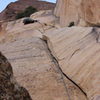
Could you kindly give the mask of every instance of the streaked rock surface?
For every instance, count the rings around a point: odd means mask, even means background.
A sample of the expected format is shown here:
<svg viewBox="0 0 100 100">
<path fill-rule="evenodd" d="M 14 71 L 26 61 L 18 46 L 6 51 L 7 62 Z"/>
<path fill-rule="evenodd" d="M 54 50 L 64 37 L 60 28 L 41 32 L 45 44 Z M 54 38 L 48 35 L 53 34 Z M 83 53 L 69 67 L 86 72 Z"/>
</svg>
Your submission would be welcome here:
<svg viewBox="0 0 100 100">
<path fill-rule="evenodd" d="M 59 17 L 60 22 L 61 26 L 68 26 L 71 22 L 75 22 L 75 24 L 77 24 L 79 20 L 79 11 L 80 1 L 82 0 L 76 0 L 78 1 L 74 0 L 57 0 L 57 2 L 54 14 L 58 17 Z"/>
<path fill-rule="evenodd" d="M 0 45 L 0 50 L 4 53 L 9 60 L 12 65 L 14 70 L 14 74 L 18 82 L 26 88 L 29 92 L 32 98 L 36 100 L 51 100 L 60 99 L 64 100 L 68 99 L 68 97 L 66 93 L 65 88 L 62 81 L 61 76 L 58 69 L 57 69 L 50 56 L 47 49 L 46 45 L 40 38 L 34 37 L 32 38 L 30 38 L 18 40 L 12 43 L 8 43 L 1 46 Z M 68 80 L 65 77 L 65 82 L 68 87 L 68 89 L 70 93 L 71 98 L 73 99 L 78 98 L 75 100 L 80 100 L 80 97 L 82 100 L 86 100 L 85 97 L 80 91 L 77 87 Z M 75 93 L 77 92 L 78 94 Z"/>
<path fill-rule="evenodd" d="M 51 56 L 51 54 L 45 41 L 43 40 L 42 39 L 42 35 L 45 35 L 47 31 L 48 32 L 52 32 L 52 31 L 60 28 L 60 27 L 57 22 L 58 18 L 57 20 L 52 14 L 52 11 L 42 11 L 32 15 L 31 18 L 38 20 L 39 20 L 39 23 L 36 23 L 25 25 L 22 24 L 23 19 L 15 21 L 10 22 L 7 24 L 6 33 L 0 43 L 0 51 L 2 51 L 8 59 L 11 64 L 12 64 L 14 72 L 14 74 L 18 82 L 27 89 L 31 96 L 33 100 L 68 100 L 68 95 L 66 92 L 66 86 L 67 88 L 71 99 L 78 100 L 86 100 L 86 96 L 80 91 L 80 89 L 71 82 L 63 75 L 63 79 L 65 80 L 62 80 L 61 73 L 59 70 L 59 69 L 55 63 L 55 61 Z"/>
<path fill-rule="evenodd" d="M 50 47 L 53 54 L 54 54 L 60 65 L 60 66 L 65 74 L 69 76 L 72 80 L 80 86 L 87 95 L 88 99 L 91 100 L 99 100 L 100 98 L 100 65 L 99 61 L 100 57 L 100 43 L 98 43 L 97 38 L 96 29 L 94 32 L 92 27 L 89 28 L 85 27 L 73 27 L 71 28 L 65 28 L 59 29 L 55 31 L 51 32 L 53 33 L 48 33 L 46 36 L 49 43 L 49 47 Z M 97 98 L 99 99 L 94 99 Z"/>
<path fill-rule="evenodd" d="M 13 72 L 11 64 L 9 63 L 5 56 L 3 56 L 3 55 L 0 51 L 0 100 L 32 100 L 27 90 L 19 85 L 16 81 L 13 75 Z"/>
<path fill-rule="evenodd" d="M 41 11 L 31 15 L 31 18 L 38 20 L 39 22 L 26 25 L 22 24 L 23 19 L 18 20 L 7 23 L 7 26 L 5 30 L 6 34 L 3 37 L 1 42 L 0 40 L 0 51 L 2 51 L 12 65 L 14 70 L 14 75 L 19 83 L 27 89 L 31 96 L 33 100 L 70 100 L 67 98 L 69 97 L 73 100 L 99 100 L 100 92 L 99 93 L 100 88 L 99 83 L 100 85 L 100 75 L 99 58 L 100 44 L 98 43 L 99 37 L 98 39 L 99 28 L 95 29 L 91 27 L 75 27 L 67 28 L 69 27 L 61 28 L 58 22 L 58 18 L 54 16 L 52 11 L 48 10 L 49 11 Z M 69 95 L 68 97 L 67 91 L 68 91 Z"/>
<path fill-rule="evenodd" d="M 61 26 L 68 26 L 71 22 L 75 22 L 75 25 L 84 26 L 100 26 L 100 12 L 99 14 L 100 10 L 100 1 L 98 0 L 57 0 L 57 4 L 55 10 L 55 12 L 54 12 L 56 16 L 60 17 L 60 22 Z"/>
</svg>

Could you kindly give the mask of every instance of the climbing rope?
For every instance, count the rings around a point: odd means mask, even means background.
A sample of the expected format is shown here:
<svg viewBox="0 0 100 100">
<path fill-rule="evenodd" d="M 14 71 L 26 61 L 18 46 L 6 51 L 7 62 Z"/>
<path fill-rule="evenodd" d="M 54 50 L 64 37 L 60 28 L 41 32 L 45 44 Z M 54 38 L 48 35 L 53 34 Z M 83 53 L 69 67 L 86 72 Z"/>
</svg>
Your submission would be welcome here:
<svg viewBox="0 0 100 100">
<path fill-rule="evenodd" d="M 61 75 L 61 78 L 65 88 L 67 95 L 69 100 L 71 100 L 71 98 L 68 91 L 66 84 L 64 80 L 62 69 L 60 67 L 58 62 L 54 56 L 53 55 L 48 45 L 47 40 L 44 40 L 45 44 L 46 42 L 47 48 L 49 51 L 52 59 L 58 70 Z"/>
<path fill-rule="evenodd" d="M 71 98 L 68 91 L 66 84 L 64 80 L 63 73 L 60 67 L 59 66 L 58 62 L 54 56 L 54 59 L 56 63 L 58 69 L 61 75 L 61 78 L 65 88 L 67 95 L 69 100 L 71 100 Z"/>
</svg>

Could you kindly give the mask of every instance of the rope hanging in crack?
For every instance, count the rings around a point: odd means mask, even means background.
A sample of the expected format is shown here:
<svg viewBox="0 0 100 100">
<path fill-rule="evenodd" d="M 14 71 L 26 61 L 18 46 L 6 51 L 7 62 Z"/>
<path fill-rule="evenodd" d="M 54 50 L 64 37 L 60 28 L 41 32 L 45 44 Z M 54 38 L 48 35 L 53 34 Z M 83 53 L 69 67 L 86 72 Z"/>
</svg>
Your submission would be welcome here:
<svg viewBox="0 0 100 100">
<path fill-rule="evenodd" d="M 51 57 L 53 61 L 57 67 L 58 70 L 61 75 L 61 78 L 65 88 L 67 95 L 69 100 L 71 100 L 71 98 L 68 91 L 66 84 L 64 80 L 63 73 L 60 67 L 58 62 L 54 56 L 53 55 L 50 49 L 49 48 L 47 41 L 48 40 L 43 39 L 45 40 L 41 39 L 46 43 L 47 47 L 47 48 L 50 53 Z"/>
<path fill-rule="evenodd" d="M 61 74 L 61 78 L 63 82 L 67 95 L 69 99 L 70 100 L 71 100 L 68 90 L 66 84 L 64 80 L 63 74 L 58 64 L 57 63 L 57 59 L 56 61 L 55 56 L 54 58 L 55 60 L 54 60 L 60 73 Z"/>
</svg>

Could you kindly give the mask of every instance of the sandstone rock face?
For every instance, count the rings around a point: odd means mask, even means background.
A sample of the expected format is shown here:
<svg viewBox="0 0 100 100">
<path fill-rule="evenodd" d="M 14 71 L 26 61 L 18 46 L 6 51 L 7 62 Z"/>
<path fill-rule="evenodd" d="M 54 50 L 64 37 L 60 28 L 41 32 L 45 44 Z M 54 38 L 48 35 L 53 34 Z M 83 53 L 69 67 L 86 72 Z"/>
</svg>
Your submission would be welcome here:
<svg viewBox="0 0 100 100">
<path fill-rule="evenodd" d="M 78 16 L 79 11 L 78 13 L 80 2 L 82 0 L 76 0 L 78 1 L 72 0 L 57 0 L 57 5 L 55 9 L 55 13 L 54 11 L 55 15 L 58 15 L 56 16 L 60 17 L 60 22 L 61 26 L 68 26 L 70 22 L 75 22 L 76 25 L 79 19 L 79 14 Z"/>
<path fill-rule="evenodd" d="M 58 61 L 60 66 L 65 74 L 69 76 L 71 80 L 72 79 L 87 95 L 88 100 L 99 100 L 100 98 L 100 65 L 99 61 L 100 55 L 100 44 L 96 39 L 96 31 L 92 31 L 94 30 L 93 28 L 79 27 L 74 27 L 72 28 L 63 28 L 53 32 L 46 35 L 47 38 L 48 36 L 49 47 L 50 47 L 52 52 L 55 56 Z"/>
<path fill-rule="evenodd" d="M 100 1 L 98 0 L 87 0 L 89 1 L 85 0 L 82 0 L 81 7 L 80 5 L 81 9 L 81 17 L 88 23 L 93 25 L 100 26 L 100 12 L 99 14 L 100 10 Z"/>
<path fill-rule="evenodd" d="M 57 5 L 55 9 L 55 15 L 60 17 L 60 24 L 63 26 L 68 26 L 71 22 L 75 22 L 76 25 L 85 26 L 89 26 L 87 25 L 92 26 L 90 25 L 100 26 L 100 12 L 99 14 L 100 10 L 100 1 L 98 0 L 76 0 L 78 1 L 74 0 L 57 0 Z"/>
<path fill-rule="evenodd" d="M 40 39 L 36 37 L 32 37 L 34 38 L 30 38 L 18 40 L 16 42 L 4 44 L 5 45 L 0 46 L 2 52 L 5 53 L 5 54 L 11 63 L 14 67 L 13 66 L 15 76 L 18 82 L 26 88 L 30 94 L 32 98 L 32 99 L 39 100 L 57 100 L 55 99 L 62 100 L 68 100 L 68 97 L 62 80 L 59 71 L 55 65 L 49 54 L 45 43 Z M 82 93 L 76 86 L 67 79 L 65 78 L 64 80 L 72 99 L 77 100 L 86 100 L 85 96 Z M 7 51 L 6 49 L 7 47 Z"/>
<path fill-rule="evenodd" d="M 98 34 L 100 29 L 96 28 L 88 27 L 75 27 L 67 28 L 69 27 L 61 28 L 59 25 L 58 20 L 59 19 L 54 16 L 52 11 L 41 11 L 31 15 L 31 18 L 38 20 L 40 22 L 24 25 L 23 25 L 22 21 L 24 20 L 22 19 L 16 21 L 8 22 L 7 25 L 6 29 L 6 33 L 3 37 L 1 42 L 0 40 L 0 51 L 2 51 L 8 59 L 9 61 L 12 65 L 13 66 L 14 74 L 18 82 L 27 89 L 33 100 L 38 100 L 89 100 L 99 100 L 100 96 L 100 67 L 99 58 L 100 45 L 98 39 Z"/>
<path fill-rule="evenodd" d="M 12 67 L 6 58 L 0 53 L 0 100 L 32 100 L 30 96 L 29 95 L 28 91 L 24 88 L 19 85 L 16 81 L 13 75 Z"/>
<path fill-rule="evenodd" d="M 23 25 L 22 21 L 23 19 L 15 21 L 10 22 L 7 24 L 6 33 L 3 38 L 0 44 L 0 51 L 2 51 L 6 56 L 12 65 L 13 66 L 14 74 L 18 82 L 27 89 L 33 100 L 69 100 L 68 94 L 69 92 L 69 94 L 71 99 L 74 100 L 86 100 L 86 96 L 80 91 L 80 89 L 65 77 L 58 67 L 57 63 L 52 56 L 50 51 L 49 51 L 47 43 L 43 40 L 42 35 L 44 35 L 48 32 L 52 32 L 52 31 L 57 29 L 60 28 L 58 24 L 57 25 L 57 21 L 54 16 L 53 16 L 51 11 L 41 11 L 43 12 L 36 13 L 31 16 L 31 18 L 33 18 L 39 20 L 39 23 L 35 23 L 26 25 Z M 67 94 L 66 88 L 68 91 L 68 93 Z"/>
</svg>

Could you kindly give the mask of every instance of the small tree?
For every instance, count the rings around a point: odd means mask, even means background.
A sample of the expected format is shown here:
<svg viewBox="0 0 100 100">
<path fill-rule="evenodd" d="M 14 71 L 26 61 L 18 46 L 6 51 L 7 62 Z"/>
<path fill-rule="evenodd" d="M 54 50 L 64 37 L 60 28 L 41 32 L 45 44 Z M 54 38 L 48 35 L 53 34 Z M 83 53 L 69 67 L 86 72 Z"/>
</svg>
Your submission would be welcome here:
<svg viewBox="0 0 100 100">
<path fill-rule="evenodd" d="M 33 13 L 37 12 L 37 9 L 31 6 L 30 6 L 26 8 L 24 12 L 20 13 L 19 12 L 16 16 L 16 19 L 19 19 L 24 17 L 28 17 Z"/>
</svg>

